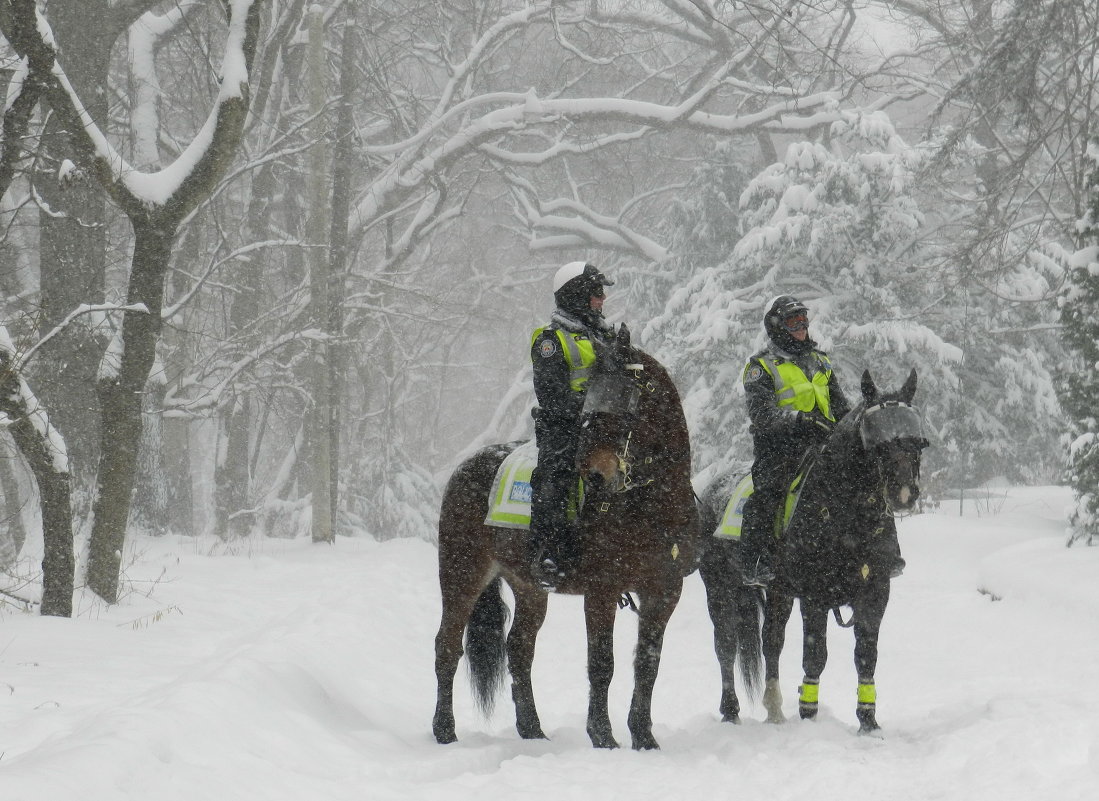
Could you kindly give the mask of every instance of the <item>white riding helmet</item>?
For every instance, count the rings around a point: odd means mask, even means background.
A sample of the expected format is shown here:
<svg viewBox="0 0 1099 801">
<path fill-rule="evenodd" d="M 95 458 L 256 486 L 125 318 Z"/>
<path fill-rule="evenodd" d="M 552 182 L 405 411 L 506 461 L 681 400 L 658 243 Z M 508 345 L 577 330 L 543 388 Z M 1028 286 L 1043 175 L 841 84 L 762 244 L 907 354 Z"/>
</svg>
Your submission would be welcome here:
<svg viewBox="0 0 1099 801">
<path fill-rule="evenodd" d="M 593 284 L 605 286 L 613 285 L 614 282 L 605 277 L 598 269 L 584 261 L 575 261 L 566 264 L 559 268 L 554 277 L 552 286 L 554 294 L 561 289 L 564 285 L 573 279 L 585 275 Z"/>
</svg>

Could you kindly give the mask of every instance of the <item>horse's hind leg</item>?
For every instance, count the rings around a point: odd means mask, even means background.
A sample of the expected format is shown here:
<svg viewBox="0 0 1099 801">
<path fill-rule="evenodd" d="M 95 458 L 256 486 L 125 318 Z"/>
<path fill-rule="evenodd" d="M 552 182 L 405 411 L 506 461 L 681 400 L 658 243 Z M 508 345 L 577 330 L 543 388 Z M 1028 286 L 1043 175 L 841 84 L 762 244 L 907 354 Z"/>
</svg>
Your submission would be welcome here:
<svg viewBox="0 0 1099 801">
<path fill-rule="evenodd" d="M 437 680 L 437 703 L 432 725 L 433 733 L 438 743 L 447 744 L 456 740 L 453 706 L 453 683 L 458 664 L 463 654 L 462 639 L 465 627 L 477 595 L 470 598 L 457 599 L 449 604 L 444 600 L 442 617 L 435 641 L 435 669 Z"/>
<path fill-rule="evenodd" d="M 437 703 L 432 726 L 435 738 L 441 745 L 456 741 L 453 707 L 453 686 L 456 670 L 463 653 L 463 634 L 479 596 L 491 579 L 491 558 L 486 550 L 474 547 L 477 541 L 472 535 L 464 542 L 459 540 L 460 532 L 440 526 L 439 570 L 442 610 L 440 624 L 435 640 L 435 669 L 437 681 Z"/>
<path fill-rule="evenodd" d="M 779 672 L 780 656 L 784 645 L 786 628 L 793 609 L 793 598 L 768 590 L 762 634 L 765 666 L 765 688 L 763 701 L 767 714 L 766 722 L 779 723 L 786 721 L 782 710 L 782 696 L 779 684 Z"/>
<path fill-rule="evenodd" d="M 594 748 L 618 748 L 609 719 L 608 704 L 609 689 L 614 672 L 613 639 L 614 621 L 617 609 L 617 596 L 609 593 L 590 592 L 585 595 L 584 605 L 588 644 L 589 703 L 586 729 Z"/>
<path fill-rule="evenodd" d="M 802 599 L 800 605 L 803 624 L 803 638 L 802 663 L 804 675 L 799 694 L 799 714 L 802 719 L 815 719 L 818 711 L 818 702 L 819 680 L 827 661 L 827 609 Z"/>
<path fill-rule="evenodd" d="M 659 746 L 652 733 L 651 704 L 655 681 L 658 673 L 664 635 L 668 621 L 678 602 L 682 591 L 682 581 L 674 586 L 667 587 L 657 594 L 642 595 L 639 613 L 638 637 L 634 662 L 634 677 L 635 681 L 628 724 L 632 737 L 632 745 L 635 750 L 657 749 Z"/>
<path fill-rule="evenodd" d="M 878 641 L 881 623 L 888 602 L 890 586 L 888 580 L 868 586 L 856 602 L 854 631 L 855 641 L 855 663 L 858 679 L 857 715 L 860 725 L 860 733 L 874 732 L 880 728 L 876 720 L 876 700 L 875 675 L 878 652 Z"/>
<path fill-rule="evenodd" d="M 719 710 L 725 722 L 739 723 L 740 702 L 736 694 L 734 678 L 737 649 L 738 613 L 736 606 L 736 583 L 739 575 L 727 556 L 730 546 L 725 543 L 715 541 L 709 545 L 700 570 L 706 593 L 708 610 L 714 630 L 714 645 L 721 676 L 721 696 Z"/>
<path fill-rule="evenodd" d="M 541 727 L 534 699 L 531 676 L 537 634 L 546 616 L 548 595 L 540 590 L 530 591 L 517 590 L 513 588 L 516 606 L 514 621 L 507 639 L 508 664 L 512 678 L 512 695 L 515 707 L 517 732 L 525 739 L 547 739 Z"/>
</svg>

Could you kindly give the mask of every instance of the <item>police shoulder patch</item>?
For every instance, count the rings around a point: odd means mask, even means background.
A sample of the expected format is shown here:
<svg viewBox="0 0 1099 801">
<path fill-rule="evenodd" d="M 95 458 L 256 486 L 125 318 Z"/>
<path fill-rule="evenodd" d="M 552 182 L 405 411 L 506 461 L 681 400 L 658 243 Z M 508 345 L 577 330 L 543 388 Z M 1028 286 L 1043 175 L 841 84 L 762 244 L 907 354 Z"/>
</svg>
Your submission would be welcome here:
<svg viewBox="0 0 1099 801">
<path fill-rule="evenodd" d="M 556 352 L 557 349 L 555 341 L 552 339 L 548 338 L 543 340 L 540 345 L 539 350 L 541 357 L 546 358 L 553 356 Z"/>
<path fill-rule="evenodd" d="M 755 381 L 761 378 L 763 374 L 763 369 L 758 363 L 753 363 L 748 368 L 745 374 L 745 381 Z"/>
</svg>

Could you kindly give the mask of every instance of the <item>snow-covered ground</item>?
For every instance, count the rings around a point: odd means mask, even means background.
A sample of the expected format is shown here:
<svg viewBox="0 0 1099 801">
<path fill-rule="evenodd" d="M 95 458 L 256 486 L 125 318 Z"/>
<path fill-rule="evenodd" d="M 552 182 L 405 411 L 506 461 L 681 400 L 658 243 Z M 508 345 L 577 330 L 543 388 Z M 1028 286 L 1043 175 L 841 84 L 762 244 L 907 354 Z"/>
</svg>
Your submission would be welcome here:
<svg viewBox="0 0 1099 801">
<path fill-rule="evenodd" d="M 74 619 L 45 618 L 0 605 L 0 796 L 6 801 L 262 799 L 414 800 L 573 799 L 608 801 L 752 799 L 1009 801 L 1095 799 L 1099 781 L 1099 548 L 1064 548 L 1064 488 L 1013 489 L 1006 498 L 907 518 L 899 526 L 909 569 L 896 583 L 883 628 L 877 683 L 882 738 L 857 736 L 851 633 L 830 623 L 830 663 L 821 684 L 821 719 L 810 723 L 795 719 L 801 636 L 792 627 L 784 660 L 783 686 L 790 723 L 769 726 L 758 703 L 748 704 L 740 727 L 718 722 L 719 681 L 701 580 L 693 575 L 670 625 L 653 707 L 660 752 L 594 751 L 584 731 L 587 687 L 581 601 L 570 597 L 552 598 L 535 665 L 536 692 L 549 741 L 523 742 L 515 732 L 507 690 L 489 721 L 475 715 L 461 668 L 456 698 L 459 743 L 439 747 L 429 730 L 434 705 L 433 642 L 439 607 L 433 547 L 420 541 L 340 540 L 334 547 L 270 540 L 226 547 L 207 541 L 144 538 L 132 544 L 125 566 L 126 596 L 110 609 L 83 595 Z M 619 615 L 611 715 L 618 739 L 625 744 L 635 618 L 628 610 Z"/>
</svg>

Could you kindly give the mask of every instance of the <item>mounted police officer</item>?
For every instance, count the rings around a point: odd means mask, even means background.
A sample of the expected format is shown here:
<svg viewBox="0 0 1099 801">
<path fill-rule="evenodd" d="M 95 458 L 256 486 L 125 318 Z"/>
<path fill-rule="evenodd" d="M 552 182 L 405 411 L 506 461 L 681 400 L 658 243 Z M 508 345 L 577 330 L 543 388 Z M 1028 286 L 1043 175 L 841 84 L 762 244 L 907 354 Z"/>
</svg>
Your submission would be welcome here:
<svg viewBox="0 0 1099 801">
<path fill-rule="evenodd" d="M 754 491 L 745 504 L 741 543 L 741 557 L 746 583 L 765 587 L 774 578 L 772 554 L 776 516 L 782 507 L 788 489 L 808 451 L 823 442 L 837 422 L 850 411 L 850 406 L 839 385 L 830 360 L 808 333 L 808 308 L 792 295 L 779 295 L 768 304 L 763 323 L 769 342 L 767 347 L 749 358 L 742 375 L 753 437 L 754 457 L 752 472 Z"/>
<path fill-rule="evenodd" d="M 614 329 L 603 319 L 604 287 L 614 284 L 592 264 L 578 260 L 564 265 L 554 274 L 553 289 L 556 307 L 548 325 L 535 329 L 531 342 L 534 387 L 538 405 L 533 411 L 538 458 L 531 480 L 532 488 L 531 546 L 535 572 L 545 586 L 552 586 L 572 566 L 577 556 L 576 533 L 568 513 L 569 497 L 578 480 L 575 462 L 580 430 L 579 425 L 588 380 L 597 360 L 596 345 L 605 345 L 613 339 Z"/>
</svg>

